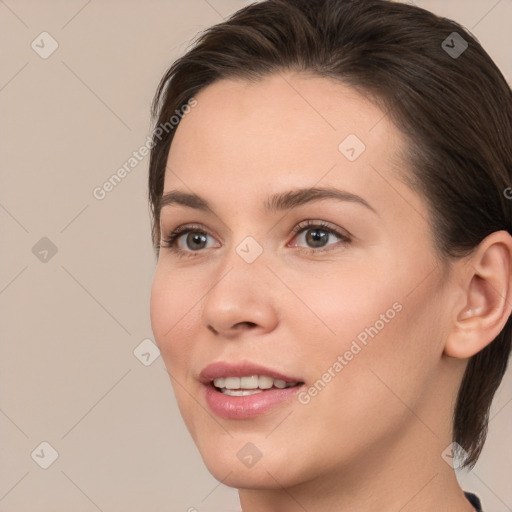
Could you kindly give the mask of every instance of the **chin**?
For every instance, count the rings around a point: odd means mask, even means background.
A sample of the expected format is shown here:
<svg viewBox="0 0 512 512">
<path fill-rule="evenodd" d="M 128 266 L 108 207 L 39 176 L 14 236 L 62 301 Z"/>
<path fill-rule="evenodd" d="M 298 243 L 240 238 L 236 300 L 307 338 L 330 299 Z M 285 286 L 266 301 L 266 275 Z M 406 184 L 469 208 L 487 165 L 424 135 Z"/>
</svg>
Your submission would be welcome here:
<svg viewBox="0 0 512 512">
<path fill-rule="evenodd" d="M 290 460 L 296 459 L 291 454 L 281 453 L 275 447 L 267 446 L 259 451 L 248 439 L 230 438 L 228 445 L 210 440 L 206 449 L 200 449 L 201 456 L 205 465 L 214 478 L 228 486 L 240 489 L 278 489 L 284 486 L 291 486 L 300 483 L 300 468 L 294 468 L 292 474 Z"/>
<path fill-rule="evenodd" d="M 280 474 L 277 471 L 262 465 L 261 461 L 251 468 L 240 467 L 228 467 L 214 463 L 212 465 L 205 462 L 207 468 L 214 478 L 228 486 L 239 489 L 252 489 L 256 490 L 273 489 L 278 489 L 294 484 L 295 482 L 290 483 L 289 479 L 286 475 Z"/>
</svg>

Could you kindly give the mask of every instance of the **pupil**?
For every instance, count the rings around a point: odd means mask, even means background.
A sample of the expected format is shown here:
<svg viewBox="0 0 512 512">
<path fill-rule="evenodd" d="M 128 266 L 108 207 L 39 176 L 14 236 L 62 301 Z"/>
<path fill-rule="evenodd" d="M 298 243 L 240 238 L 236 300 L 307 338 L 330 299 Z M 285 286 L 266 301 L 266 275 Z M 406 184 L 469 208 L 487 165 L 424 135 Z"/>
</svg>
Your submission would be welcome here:
<svg viewBox="0 0 512 512">
<path fill-rule="evenodd" d="M 197 244 L 206 243 L 206 236 L 201 234 L 195 233 L 189 233 L 187 237 L 187 245 L 191 245 L 193 249 L 193 246 L 196 242 Z"/>
<path fill-rule="evenodd" d="M 319 246 L 323 246 L 325 241 L 326 241 L 328 235 L 326 232 L 319 229 L 314 229 L 316 230 L 309 230 L 306 236 L 307 240 L 307 242 L 317 247 Z M 313 233 L 310 236 L 309 233 Z M 320 244 L 317 243 L 320 242 Z"/>
</svg>

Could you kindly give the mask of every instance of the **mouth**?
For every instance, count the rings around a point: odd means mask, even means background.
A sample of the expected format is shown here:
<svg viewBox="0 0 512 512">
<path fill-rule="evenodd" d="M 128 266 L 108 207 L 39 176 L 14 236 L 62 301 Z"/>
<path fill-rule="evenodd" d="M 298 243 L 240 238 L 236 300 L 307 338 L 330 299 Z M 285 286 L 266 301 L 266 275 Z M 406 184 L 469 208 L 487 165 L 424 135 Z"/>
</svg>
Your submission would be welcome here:
<svg viewBox="0 0 512 512">
<path fill-rule="evenodd" d="M 283 379 L 279 379 L 266 375 L 250 375 L 252 376 L 232 377 L 219 377 L 212 380 L 211 384 L 215 389 L 223 394 L 230 396 L 250 396 L 274 389 L 284 389 L 298 386 L 304 384 L 303 382 L 290 382 Z"/>
<path fill-rule="evenodd" d="M 278 408 L 291 405 L 292 400 L 306 383 L 302 380 L 256 364 L 244 362 L 236 364 L 224 362 L 216 362 L 203 369 L 199 376 L 199 380 L 203 384 L 204 394 L 204 399 L 208 408 L 216 415 L 226 419 L 247 419 L 269 413 Z"/>
</svg>

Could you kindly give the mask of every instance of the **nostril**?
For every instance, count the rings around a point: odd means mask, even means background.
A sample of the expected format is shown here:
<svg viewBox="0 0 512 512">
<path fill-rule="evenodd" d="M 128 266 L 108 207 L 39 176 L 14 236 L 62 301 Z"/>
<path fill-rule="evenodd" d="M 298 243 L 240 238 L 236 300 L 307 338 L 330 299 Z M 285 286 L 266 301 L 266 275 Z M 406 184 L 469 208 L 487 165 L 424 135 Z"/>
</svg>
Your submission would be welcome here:
<svg viewBox="0 0 512 512">
<path fill-rule="evenodd" d="M 245 321 L 246 322 L 241 322 L 235 325 L 237 326 L 242 325 L 240 326 L 255 327 L 257 324 L 253 322 Z"/>
<path fill-rule="evenodd" d="M 240 322 L 233 325 L 232 329 L 236 329 L 253 328 L 257 326 L 257 324 L 253 322 L 247 321 L 243 321 L 245 322 Z M 220 334 L 219 333 L 212 325 L 208 325 L 208 329 L 216 335 Z"/>
</svg>

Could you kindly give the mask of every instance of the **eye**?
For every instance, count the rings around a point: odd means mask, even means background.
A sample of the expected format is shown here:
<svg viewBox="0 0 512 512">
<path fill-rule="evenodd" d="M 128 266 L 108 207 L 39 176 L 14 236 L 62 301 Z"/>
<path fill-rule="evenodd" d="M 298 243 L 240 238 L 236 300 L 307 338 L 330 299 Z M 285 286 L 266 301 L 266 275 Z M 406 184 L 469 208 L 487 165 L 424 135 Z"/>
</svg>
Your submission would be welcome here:
<svg viewBox="0 0 512 512">
<path fill-rule="evenodd" d="M 192 253 L 211 247 L 208 243 L 208 238 L 214 238 L 200 226 L 186 225 L 184 226 L 180 226 L 171 232 L 168 236 L 164 237 L 160 246 L 162 248 L 167 248 L 180 255 L 194 255 Z"/>
<path fill-rule="evenodd" d="M 295 235 L 293 239 L 298 241 L 291 246 L 296 247 L 315 253 L 331 250 L 325 248 L 331 246 L 346 245 L 352 240 L 349 236 L 341 232 L 324 221 L 316 221 L 308 220 L 298 224 L 291 232 Z M 201 225 L 184 225 L 174 229 L 168 236 L 163 237 L 160 247 L 169 249 L 177 255 L 181 257 L 194 256 L 199 254 L 202 250 L 220 246 L 210 243 L 208 239 L 215 240 Z"/>
<path fill-rule="evenodd" d="M 323 249 L 326 247 L 336 244 L 337 241 L 344 245 L 348 244 L 351 240 L 349 236 L 339 231 L 323 221 L 316 221 L 308 220 L 299 224 L 293 229 L 293 233 L 298 234 L 294 238 L 294 240 L 298 240 L 298 244 L 293 245 L 305 245 L 305 248 L 313 251 L 311 252 L 320 252 L 331 249 Z M 333 238 L 338 239 L 331 242 Z"/>
</svg>

